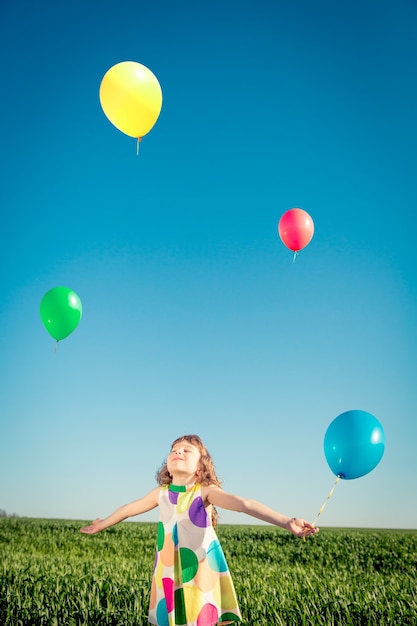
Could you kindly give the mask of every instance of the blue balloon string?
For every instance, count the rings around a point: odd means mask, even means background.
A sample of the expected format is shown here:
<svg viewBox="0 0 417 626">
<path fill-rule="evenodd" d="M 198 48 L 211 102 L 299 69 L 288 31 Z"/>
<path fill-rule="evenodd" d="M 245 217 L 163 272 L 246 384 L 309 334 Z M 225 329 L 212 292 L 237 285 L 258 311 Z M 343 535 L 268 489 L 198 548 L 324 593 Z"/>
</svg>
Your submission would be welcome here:
<svg viewBox="0 0 417 626">
<path fill-rule="evenodd" d="M 342 477 L 340 474 L 339 474 L 325 501 L 324 502 L 321 507 L 316 517 L 312 523 L 312 527 L 316 525 L 317 520 L 323 511 L 328 501 L 331 497 L 332 496 L 336 486 Z M 303 537 L 303 540 L 306 541 L 306 537 Z"/>
<path fill-rule="evenodd" d="M 325 507 L 328 501 L 331 497 L 332 496 L 336 486 L 339 481 L 342 475 L 338 475 L 336 480 L 326 499 L 320 509 L 315 519 L 312 524 L 314 527 L 318 518 L 321 514 Z"/>
</svg>

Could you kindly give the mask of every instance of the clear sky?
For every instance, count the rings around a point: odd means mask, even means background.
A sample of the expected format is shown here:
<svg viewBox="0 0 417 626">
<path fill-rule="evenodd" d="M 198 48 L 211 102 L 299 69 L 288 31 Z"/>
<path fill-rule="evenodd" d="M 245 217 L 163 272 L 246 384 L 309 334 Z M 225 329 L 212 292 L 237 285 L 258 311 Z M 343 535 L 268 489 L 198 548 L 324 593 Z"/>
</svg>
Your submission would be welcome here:
<svg viewBox="0 0 417 626">
<path fill-rule="evenodd" d="M 325 432 L 333 418 L 352 408 L 371 412 L 382 423 L 386 436 L 386 452 L 376 469 L 360 479 L 340 482 L 320 518 L 320 525 L 417 528 L 417 384 L 417 208 L 416 204 L 417 4 L 414 0 L 353 0 L 347 4 L 329 0 L 183 1 L 75 0 L 68 2 L 4 0 L 0 3 L 1 131 L 0 468 L 0 509 L 23 516 L 86 519 L 100 517 L 155 487 L 154 476 L 175 437 L 197 432 L 209 447 L 225 490 L 258 499 L 284 513 L 314 519 L 335 480 L 322 451 Z M 98 92 L 102 77 L 111 66 L 123 60 L 136 60 L 154 71 L 163 90 L 163 110 L 136 157 L 136 142 L 110 124 L 99 105 Z M 83 316 L 77 329 L 54 350 L 54 341 L 42 325 L 38 308 L 45 292 L 59 284 L 74 289 L 83 303 Z M 276 233 L 280 216 L 291 207 L 303 207 L 314 219 L 315 236 L 295 261 Z M 223 523 L 255 523 L 254 519 L 220 510 Z M 156 521 L 157 511 L 141 518 Z"/>
</svg>

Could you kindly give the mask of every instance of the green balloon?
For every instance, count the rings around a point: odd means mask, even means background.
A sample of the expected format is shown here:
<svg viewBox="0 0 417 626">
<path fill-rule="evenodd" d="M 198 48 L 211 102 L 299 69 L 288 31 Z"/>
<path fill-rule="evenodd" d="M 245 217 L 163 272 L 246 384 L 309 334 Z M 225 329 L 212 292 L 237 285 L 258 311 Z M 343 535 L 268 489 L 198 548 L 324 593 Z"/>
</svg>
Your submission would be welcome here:
<svg viewBox="0 0 417 626">
<path fill-rule="evenodd" d="M 82 305 L 79 297 L 75 292 L 68 288 L 64 287 L 54 287 L 47 292 L 43 297 L 40 304 L 40 313 L 41 319 L 46 329 L 51 336 L 58 341 L 63 339 L 73 332 L 78 325 L 82 315 Z"/>
</svg>

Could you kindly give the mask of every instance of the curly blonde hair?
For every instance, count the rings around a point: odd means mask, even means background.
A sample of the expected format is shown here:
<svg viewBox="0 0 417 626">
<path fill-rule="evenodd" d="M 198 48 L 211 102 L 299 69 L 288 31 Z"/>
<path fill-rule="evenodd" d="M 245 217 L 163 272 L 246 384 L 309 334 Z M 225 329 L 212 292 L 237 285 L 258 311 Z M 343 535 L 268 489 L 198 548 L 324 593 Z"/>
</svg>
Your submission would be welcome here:
<svg viewBox="0 0 417 626">
<path fill-rule="evenodd" d="M 177 444 L 183 441 L 185 441 L 194 446 L 200 451 L 199 469 L 199 483 L 204 486 L 215 485 L 221 487 L 221 482 L 218 477 L 215 469 L 213 460 L 209 452 L 198 435 L 193 434 L 189 435 L 184 435 L 176 439 L 171 445 L 171 449 Z M 165 460 L 156 475 L 156 481 L 160 486 L 172 484 L 172 477 L 167 468 L 167 461 Z M 212 508 L 212 522 L 214 528 L 217 523 L 219 515 L 214 505 Z"/>
</svg>

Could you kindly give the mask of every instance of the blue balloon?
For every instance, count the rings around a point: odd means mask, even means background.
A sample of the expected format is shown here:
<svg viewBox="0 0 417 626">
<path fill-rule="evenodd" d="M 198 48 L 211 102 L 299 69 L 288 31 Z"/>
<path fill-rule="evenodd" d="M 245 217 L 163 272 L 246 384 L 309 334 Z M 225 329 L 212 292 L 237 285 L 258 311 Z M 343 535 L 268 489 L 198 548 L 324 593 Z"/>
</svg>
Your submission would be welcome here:
<svg viewBox="0 0 417 626">
<path fill-rule="evenodd" d="M 385 435 L 382 425 L 373 415 L 365 411 L 357 410 L 351 410 L 343 413 L 333 420 L 326 431 L 324 441 L 324 452 L 328 465 L 334 474 L 344 479 L 354 479 L 365 475 L 374 469 L 380 461 L 384 453 L 385 445 Z"/>
</svg>

